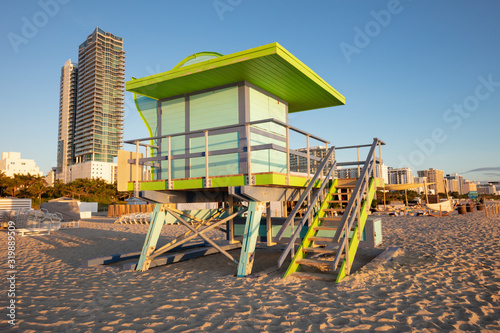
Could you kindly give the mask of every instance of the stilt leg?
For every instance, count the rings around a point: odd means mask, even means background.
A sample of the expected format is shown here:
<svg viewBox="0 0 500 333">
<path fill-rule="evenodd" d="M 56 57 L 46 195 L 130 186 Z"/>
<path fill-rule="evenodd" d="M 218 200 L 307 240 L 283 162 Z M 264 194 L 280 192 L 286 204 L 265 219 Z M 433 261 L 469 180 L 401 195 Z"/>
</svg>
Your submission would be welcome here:
<svg viewBox="0 0 500 333">
<path fill-rule="evenodd" d="M 249 201 L 248 212 L 245 227 L 241 252 L 238 268 L 237 277 L 243 277 L 251 273 L 252 270 L 255 252 L 255 248 L 259 229 L 260 222 L 262 215 L 262 213 L 265 207 L 265 203 L 261 202 Z"/>
<path fill-rule="evenodd" d="M 151 214 L 151 222 L 149 228 L 142 250 L 136 270 L 140 271 L 144 271 L 148 270 L 151 262 L 150 256 L 156 248 L 160 233 L 164 223 L 165 217 L 165 211 L 160 211 L 161 207 L 161 204 L 156 204 L 154 210 Z"/>
</svg>

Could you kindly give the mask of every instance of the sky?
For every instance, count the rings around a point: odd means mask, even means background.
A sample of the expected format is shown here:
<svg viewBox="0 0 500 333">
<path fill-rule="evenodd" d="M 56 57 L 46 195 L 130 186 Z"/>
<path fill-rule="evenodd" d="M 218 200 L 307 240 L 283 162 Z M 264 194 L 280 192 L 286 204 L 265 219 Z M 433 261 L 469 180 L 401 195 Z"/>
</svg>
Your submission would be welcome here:
<svg viewBox="0 0 500 333">
<path fill-rule="evenodd" d="M 382 153 L 385 164 L 393 168 L 410 167 L 417 176 L 417 171 L 432 168 L 443 170 L 445 174 L 458 173 L 471 180 L 500 180 L 500 19 L 500 2 L 496 0 L 467 1 L 463 0 L 315 1 L 211 0 L 165 1 L 25 0 L 27 1 L 0 1 L 0 101 L 0 151 L 21 152 L 23 158 L 34 159 L 44 174 L 56 165 L 60 70 L 66 60 L 78 61 L 78 47 L 96 27 L 123 38 L 126 55 L 126 80 L 170 70 L 184 58 L 196 52 L 211 51 L 228 54 L 275 42 L 279 43 L 318 74 L 346 98 L 346 105 L 290 114 L 289 121 L 291 125 L 328 140 L 337 147 L 370 143 L 376 136 L 385 142 Z M 147 129 L 137 113 L 130 93 L 125 92 L 124 140 L 148 137 Z M 291 142 L 294 148 L 305 147 L 305 141 L 296 140 Z M 354 160 L 356 155 L 344 156 L 338 153 L 339 160 Z"/>
</svg>

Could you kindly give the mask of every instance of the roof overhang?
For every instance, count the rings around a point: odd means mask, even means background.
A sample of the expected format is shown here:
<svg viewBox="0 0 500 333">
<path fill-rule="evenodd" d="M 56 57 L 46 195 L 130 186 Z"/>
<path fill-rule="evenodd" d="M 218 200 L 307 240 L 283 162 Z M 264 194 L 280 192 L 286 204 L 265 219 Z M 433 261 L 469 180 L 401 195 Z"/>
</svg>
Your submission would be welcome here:
<svg viewBox="0 0 500 333">
<path fill-rule="evenodd" d="M 288 112 L 296 112 L 345 104 L 345 98 L 318 75 L 289 52 L 277 43 L 273 43 L 244 51 L 223 56 L 186 66 L 175 68 L 169 71 L 129 81 L 126 84 L 126 90 L 138 94 L 159 100 L 184 94 L 242 81 L 249 82 L 288 102 Z"/>
</svg>

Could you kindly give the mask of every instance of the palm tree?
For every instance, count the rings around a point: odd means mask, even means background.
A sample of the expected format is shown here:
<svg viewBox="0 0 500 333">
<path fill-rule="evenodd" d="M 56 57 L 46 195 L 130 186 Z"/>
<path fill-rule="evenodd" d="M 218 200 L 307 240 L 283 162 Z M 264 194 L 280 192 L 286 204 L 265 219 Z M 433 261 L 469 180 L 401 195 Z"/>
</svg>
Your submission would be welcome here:
<svg viewBox="0 0 500 333">
<path fill-rule="evenodd" d="M 36 176 L 29 186 L 30 187 L 26 190 L 30 195 L 32 199 L 37 198 L 39 203 L 41 203 L 41 196 L 49 190 L 48 185 L 44 178 L 40 176 Z"/>
</svg>

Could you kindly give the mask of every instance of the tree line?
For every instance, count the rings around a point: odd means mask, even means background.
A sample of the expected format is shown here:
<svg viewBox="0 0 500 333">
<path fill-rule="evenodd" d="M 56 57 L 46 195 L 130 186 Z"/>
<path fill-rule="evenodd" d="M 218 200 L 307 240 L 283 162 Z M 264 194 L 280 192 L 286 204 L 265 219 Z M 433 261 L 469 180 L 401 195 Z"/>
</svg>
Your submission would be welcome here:
<svg viewBox="0 0 500 333">
<path fill-rule="evenodd" d="M 29 198 L 33 200 L 33 206 L 37 206 L 49 200 L 65 196 L 87 202 L 97 202 L 102 206 L 106 206 L 112 203 L 123 201 L 131 196 L 131 192 L 118 192 L 116 184 L 110 184 L 101 179 L 78 179 L 72 182 L 66 184 L 59 180 L 56 180 L 53 185 L 49 186 L 43 176 L 27 174 L 29 175 L 16 174 L 12 177 L 7 176 L 2 172 L 0 172 L 0 197 Z"/>
</svg>

